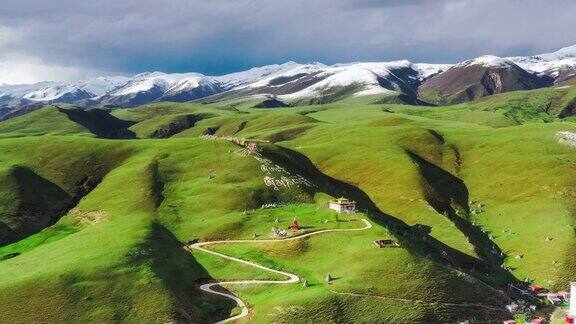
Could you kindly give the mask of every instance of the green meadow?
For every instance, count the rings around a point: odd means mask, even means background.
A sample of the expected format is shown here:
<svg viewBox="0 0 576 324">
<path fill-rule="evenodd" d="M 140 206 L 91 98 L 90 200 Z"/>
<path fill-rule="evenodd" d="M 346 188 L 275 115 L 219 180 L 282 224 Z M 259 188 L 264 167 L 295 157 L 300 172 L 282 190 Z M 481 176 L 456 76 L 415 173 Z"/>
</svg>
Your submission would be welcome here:
<svg viewBox="0 0 576 324">
<path fill-rule="evenodd" d="M 508 93 L 450 107 L 425 107 L 384 104 L 375 97 L 350 97 L 330 104 L 264 109 L 243 101 L 208 103 L 161 103 L 132 108 L 93 112 L 50 106 L 0 123 L 0 322 L 214 322 L 239 313 L 233 301 L 199 291 L 200 284 L 213 281 L 243 279 L 283 279 L 278 275 L 197 251 L 189 252 L 183 248 L 190 241 L 272 239 L 272 227 L 287 228 L 295 218 L 303 228 L 298 232 L 289 231 L 290 236 L 326 229 L 359 228 L 366 217 L 374 226 L 366 231 L 325 233 L 298 240 L 270 243 L 234 243 L 209 246 L 213 250 L 304 277 L 310 285 L 269 285 L 225 287 L 248 303 L 251 312 L 245 321 L 260 323 L 329 322 L 451 322 L 473 318 L 486 321 L 511 318 L 503 306 L 513 298 L 502 293 L 508 283 L 526 281 L 562 291 L 575 279 L 576 150 L 558 142 L 557 132 L 576 130 L 573 118 L 560 118 L 564 104 L 576 96 L 574 87 Z M 328 208 L 329 199 L 341 196 L 356 200 L 360 211 L 354 214 L 337 214 Z M 264 177 L 301 177 L 308 182 L 275 188 L 265 182 Z M 258 143 L 260 158 L 251 157 L 243 146 L 228 140 L 232 137 Z M 391 239 L 400 242 L 399 248 L 376 248 L 374 240 Z M 261 208 L 275 202 L 276 208 Z M 335 279 L 325 282 L 328 273 Z"/>
</svg>

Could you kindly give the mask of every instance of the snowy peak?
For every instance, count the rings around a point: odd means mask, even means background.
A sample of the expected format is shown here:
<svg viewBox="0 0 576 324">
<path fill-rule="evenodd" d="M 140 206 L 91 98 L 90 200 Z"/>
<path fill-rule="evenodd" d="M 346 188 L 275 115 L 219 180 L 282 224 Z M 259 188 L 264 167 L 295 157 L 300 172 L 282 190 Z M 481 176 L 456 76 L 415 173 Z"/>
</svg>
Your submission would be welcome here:
<svg viewBox="0 0 576 324">
<path fill-rule="evenodd" d="M 124 85 L 130 81 L 130 77 L 120 76 L 113 76 L 111 77 L 99 77 L 88 80 L 84 82 L 79 82 L 79 86 L 83 89 L 95 95 L 96 96 L 100 96 L 112 91 Z"/>
<path fill-rule="evenodd" d="M 437 64 L 419 63 L 415 63 L 411 65 L 413 69 L 418 72 L 418 77 L 421 81 L 427 78 L 445 71 L 454 65 L 448 64 Z"/>
<path fill-rule="evenodd" d="M 115 77 L 100 77 L 72 83 L 43 82 L 31 85 L 15 86 L 6 86 L 0 87 L 0 89 L 8 90 L 8 95 L 15 97 L 20 97 L 23 99 L 36 102 L 49 102 L 54 101 L 69 102 L 96 97 L 102 95 L 119 87 L 127 83 L 130 78 L 119 76 Z"/>
<path fill-rule="evenodd" d="M 283 71 L 279 71 L 270 75 L 250 83 L 246 86 L 253 88 L 265 87 L 266 86 L 277 87 L 283 85 L 287 83 L 296 81 L 302 78 L 313 74 L 322 72 L 326 65 L 319 63 L 309 63 L 307 64 L 299 64 L 289 65 L 287 69 Z"/>
<path fill-rule="evenodd" d="M 283 64 L 278 64 L 270 65 L 259 67 L 252 68 L 246 71 L 238 72 L 216 77 L 213 78 L 220 82 L 227 88 L 231 88 L 245 85 L 256 82 L 264 78 L 280 73 L 285 72 L 300 66 L 297 62 L 290 61 Z"/>
<path fill-rule="evenodd" d="M 414 64 L 406 60 L 387 62 L 356 62 L 329 66 L 319 63 L 313 63 L 300 65 L 283 73 L 279 73 L 251 84 L 247 87 L 254 89 L 260 93 L 268 93 L 281 96 L 279 98 L 290 100 L 316 96 L 340 90 L 354 93 L 354 95 L 364 95 L 392 93 L 410 88 L 429 76 L 444 70 L 450 65 L 421 64 L 423 63 Z"/>
<path fill-rule="evenodd" d="M 58 99 L 66 95 L 73 96 L 77 98 L 88 98 L 93 96 L 93 94 L 81 89 L 82 88 L 72 85 L 59 85 L 51 87 L 38 89 L 38 90 L 30 92 L 24 95 L 23 98 L 33 101 L 53 101 Z"/>
<path fill-rule="evenodd" d="M 576 75 L 576 45 L 563 48 L 555 52 L 542 54 L 526 57 L 509 57 L 508 59 L 512 61 L 524 69 L 536 73 L 549 76 L 558 79 L 565 79 Z"/>
<path fill-rule="evenodd" d="M 490 68 L 510 68 L 516 66 L 513 62 L 507 59 L 492 55 L 485 55 L 477 58 L 465 61 L 458 64 L 454 67 L 463 67 L 467 66 L 478 65 Z"/>
<path fill-rule="evenodd" d="M 538 57 L 542 59 L 549 60 L 559 60 L 569 58 L 576 58 L 576 45 L 565 47 L 555 52 L 542 54 L 534 56 L 534 57 Z"/>
</svg>

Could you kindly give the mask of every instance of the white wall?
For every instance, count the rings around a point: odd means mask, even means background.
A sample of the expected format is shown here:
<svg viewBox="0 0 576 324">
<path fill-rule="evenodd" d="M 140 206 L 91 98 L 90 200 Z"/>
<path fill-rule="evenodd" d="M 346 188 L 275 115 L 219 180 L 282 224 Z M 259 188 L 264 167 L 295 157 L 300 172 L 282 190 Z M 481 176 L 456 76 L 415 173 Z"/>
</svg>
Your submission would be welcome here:
<svg viewBox="0 0 576 324">
<path fill-rule="evenodd" d="M 572 282 L 570 285 L 571 289 L 570 290 L 570 306 L 569 315 L 576 316 L 576 282 Z"/>
</svg>

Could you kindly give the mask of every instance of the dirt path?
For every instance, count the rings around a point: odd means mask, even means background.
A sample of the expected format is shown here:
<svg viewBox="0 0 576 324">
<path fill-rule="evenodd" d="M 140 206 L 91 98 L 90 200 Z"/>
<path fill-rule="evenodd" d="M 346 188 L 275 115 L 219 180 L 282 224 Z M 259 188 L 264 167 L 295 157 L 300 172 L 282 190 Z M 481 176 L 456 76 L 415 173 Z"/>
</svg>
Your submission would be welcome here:
<svg viewBox="0 0 576 324">
<path fill-rule="evenodd" d="M 247 316 L 249 312 L 246 304 L 239 298 L 229 293 L 222 292 L 212 289 L 216 286 L 236 285 L 257 284 L 289 284 L 298 283 L 301 279 L 295 274 L 276 270 L 259 264 L 223 254 L 203 248 L 202 246 L 220 244 L 243 243 L 273 243 L 296 240 L 325 233 L 351 231 L 359 231 L 371 229 L 372 225 L 368 220 L 362 219 L 365 225 L 364 227 L 351 229 L 330 229 L 322 230 L 284 239 L 254 240 L 227 240 L 203 242 L 188 245 L 187 248 L 191 250 L 196 250 L 215 255 L 219 257 L 250 266 L 287 277 L 285 280 L 253 280 L 225 281 L 200 285 L 200 290 L 213 294 L 219 295 L 233 300 L 241 309 L 241 313 L 235 316 L 223 320 L 217 323 L 227 323 Z"/>
</svg>

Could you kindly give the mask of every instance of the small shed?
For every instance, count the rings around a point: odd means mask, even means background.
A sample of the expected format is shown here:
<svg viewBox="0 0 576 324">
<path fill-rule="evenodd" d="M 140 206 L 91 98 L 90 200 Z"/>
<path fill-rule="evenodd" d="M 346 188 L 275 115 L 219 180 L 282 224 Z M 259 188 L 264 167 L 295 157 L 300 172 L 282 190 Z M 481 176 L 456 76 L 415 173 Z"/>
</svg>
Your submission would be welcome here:
<svg viewBox="0 0 576 324">
<path fill-rule="evenodd" d="M 382 239 L 374 241 L 375 245 L 380 248 L 387 247 L 400 247 L 400 245 L 398 242 L 388 239 Z"/>
</svg>

